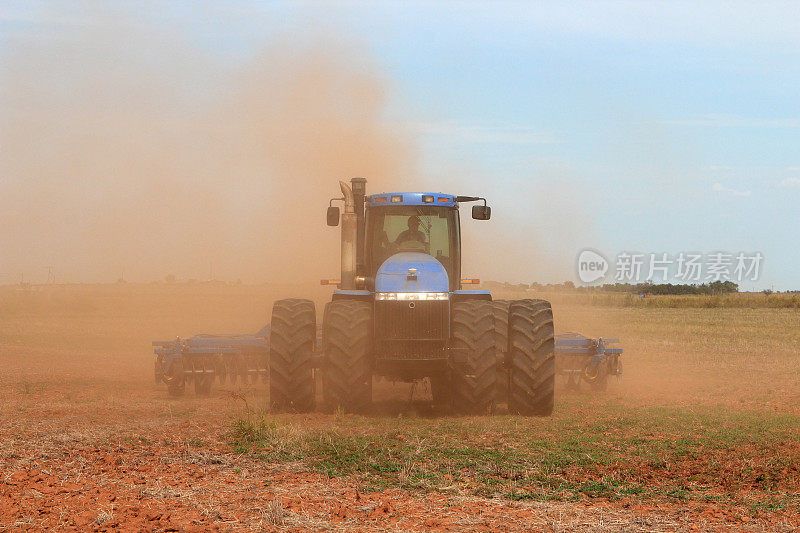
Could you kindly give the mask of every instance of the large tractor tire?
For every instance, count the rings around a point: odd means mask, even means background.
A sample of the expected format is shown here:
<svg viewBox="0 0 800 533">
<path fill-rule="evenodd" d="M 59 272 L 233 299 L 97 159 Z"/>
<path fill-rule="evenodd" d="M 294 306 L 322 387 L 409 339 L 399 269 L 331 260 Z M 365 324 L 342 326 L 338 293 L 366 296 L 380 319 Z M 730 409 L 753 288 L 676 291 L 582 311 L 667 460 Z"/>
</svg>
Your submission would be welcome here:
<svg viewBox="0 0 800 533">
<path fill-rule="evenodd" d="M 365 412 L 372 402 L 372 384 L 373 362 L 372 346 L 373 328 L 373 305 L 369 302 L 350 300 L 340 300 L 329 303 L 325 313 L 326 317 L 323 327 L 323 343 L 325 358 L 323 377 L 323 390 L 326 406 L 332 410 L 340 409 L 346 412 Z"/>
<path fill-rule="evenodd" d="M 451 340 L 451 348 L 457 350 L 451 371 L 451 398 L 454 411 L 465 414 L 484 414 L 490 412 L 494 405 L 498 363 L 494 335 L 494 313 L 491 301 L 475 300 L 469 300 L 452 303 Z"/>
<path fill-rule="evenodd" d="M 185 393 L 186 382 L 183 365 L 182 361 L 174 361 L 170 366 L 168 373 L 165 377 L 167 384 L 167 389 L 170 396 L 177 397 L 181 396 Z"/>
<path fill-rule="evenodd" d="M 312 362 L 313 351 L 316 339 L 316 311 L 312 301 L 303 299 L 284 299 L 274 303 L 272 313 L 270 336 L 269 376 L 270 405 L 273 410 L 303 412 L 308 412 L 314 410 L 315 396 Z M 246 361 L 241 362 L 246 365 Z"/>
<path fill-rule="evenodd" d="M 506 300 L 494 300 L 492 304 L 494 316 L 494 335 L 498 361 L 497 369 L 496 402 L 508 404 L 509 377 L 509 369 L 505 362 L 507 353 L 509 350 L 508 342 L 509 324 L 509 308 L 510 302 Z"/>
<path fill-rule="evenodd" d="M 509 336 L 510 358 L 509 409 L 512 413 L 530 416 L 547 416 L 552 413 L 554 402 L 555 370 L 553 314 L 550 303 L 544 300 L 535 300 L 527 299 L 512 302 L 509 307 Z"/>
</svg>

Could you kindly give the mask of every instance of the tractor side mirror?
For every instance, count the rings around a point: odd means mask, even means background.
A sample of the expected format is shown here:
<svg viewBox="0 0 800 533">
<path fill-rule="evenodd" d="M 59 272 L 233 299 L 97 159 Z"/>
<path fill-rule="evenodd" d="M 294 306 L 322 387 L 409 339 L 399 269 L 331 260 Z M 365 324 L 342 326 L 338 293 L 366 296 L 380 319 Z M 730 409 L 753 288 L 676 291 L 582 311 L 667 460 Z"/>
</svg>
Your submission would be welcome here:
<svg viewBox="0 0 800 533">
<path fill-rule="evenodd" d="M 472 218 L 478 220 L 489 220 L 491 216 L 491 207 L 484 205 L 476 205 L 472 207 Z"/>
<path fill-rule="evenodd" d="M 340 211 L 339 207 L 333 206 L 329 206 L 327 209 L 327 226 L 338 226 L 340 219 Z"/>
</svg>

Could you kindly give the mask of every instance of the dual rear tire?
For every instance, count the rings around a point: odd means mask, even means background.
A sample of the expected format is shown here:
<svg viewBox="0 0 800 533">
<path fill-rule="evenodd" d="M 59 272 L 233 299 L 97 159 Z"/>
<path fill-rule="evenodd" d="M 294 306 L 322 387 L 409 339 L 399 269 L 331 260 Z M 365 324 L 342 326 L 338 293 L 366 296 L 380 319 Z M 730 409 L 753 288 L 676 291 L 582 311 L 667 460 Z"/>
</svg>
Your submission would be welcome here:
<svg viewBox="0 0 800 533">
<path fill-rule="evenodd" d="M 346 412 L 362 412 L 371 404 L 372 388 L 372 306 L 368 302 L 348 300 L 332 301 L 326 305 L 323 320 L 323 347 L 325 364 L 322 369 L 323 394 L 326 407 L 330 410 L 340 409 Z M 271 407 L 273 411 L 309 412 L 315 409 L 315 383 L 312 358 L 316 341 L 316 316 L 313 301 L 298 299 L 286 299 L 274 302 L 270 333 L 269 381 Z"/>
<path fill-rule="evenodd" d="M 555 373 L 553 316 L 550 303 L 544 300 L 525 299 L 514 301 L 466 301 L 453 303 L 452 328 L 452 346 L 466 354 L 466 365 L 454 365 L 451 371 L 451 386 L 454 410 L 466 414 L 483 414 L 491 410 L 499 403 L 507 404 L 510 413 L 528 416 L 548 416 L 552 414 L 554 403 Z"/>
</svg>

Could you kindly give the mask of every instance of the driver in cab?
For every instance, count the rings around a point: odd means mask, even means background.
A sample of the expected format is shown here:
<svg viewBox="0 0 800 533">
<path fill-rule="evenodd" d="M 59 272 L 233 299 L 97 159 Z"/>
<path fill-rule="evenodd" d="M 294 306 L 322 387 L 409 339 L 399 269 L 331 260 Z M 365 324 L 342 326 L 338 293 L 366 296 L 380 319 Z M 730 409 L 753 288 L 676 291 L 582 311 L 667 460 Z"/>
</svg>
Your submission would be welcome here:
<svg viewBox="0 0 800 533">
<path fill-rule="evenodd" d="M 396 246 L 402 247 L 403 243 L 414 242 L 416 243 L 427 244 L 427 241 L 423 232 L 419 230 L 420 220 L 418 216 L 410 216 L 407 221 L 408 229 L 401 232 L 395 241 Z"/>
</svg>

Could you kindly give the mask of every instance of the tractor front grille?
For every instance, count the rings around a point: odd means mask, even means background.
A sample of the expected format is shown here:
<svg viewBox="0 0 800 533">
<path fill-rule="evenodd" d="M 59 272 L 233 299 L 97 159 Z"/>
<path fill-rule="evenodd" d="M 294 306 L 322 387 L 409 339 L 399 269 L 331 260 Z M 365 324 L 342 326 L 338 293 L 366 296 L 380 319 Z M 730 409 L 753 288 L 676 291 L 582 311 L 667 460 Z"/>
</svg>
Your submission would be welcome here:
<svg viewBox="0 0 800 533">
<path fill-rule="evenodd" d="M 449 335 L 449 301 L 375 301 L 375 340 L 376 356 L 383 358 L 414 359 L 412 358 L 438 358 L 445 357 L 444 349 Z"/>
</svg>

